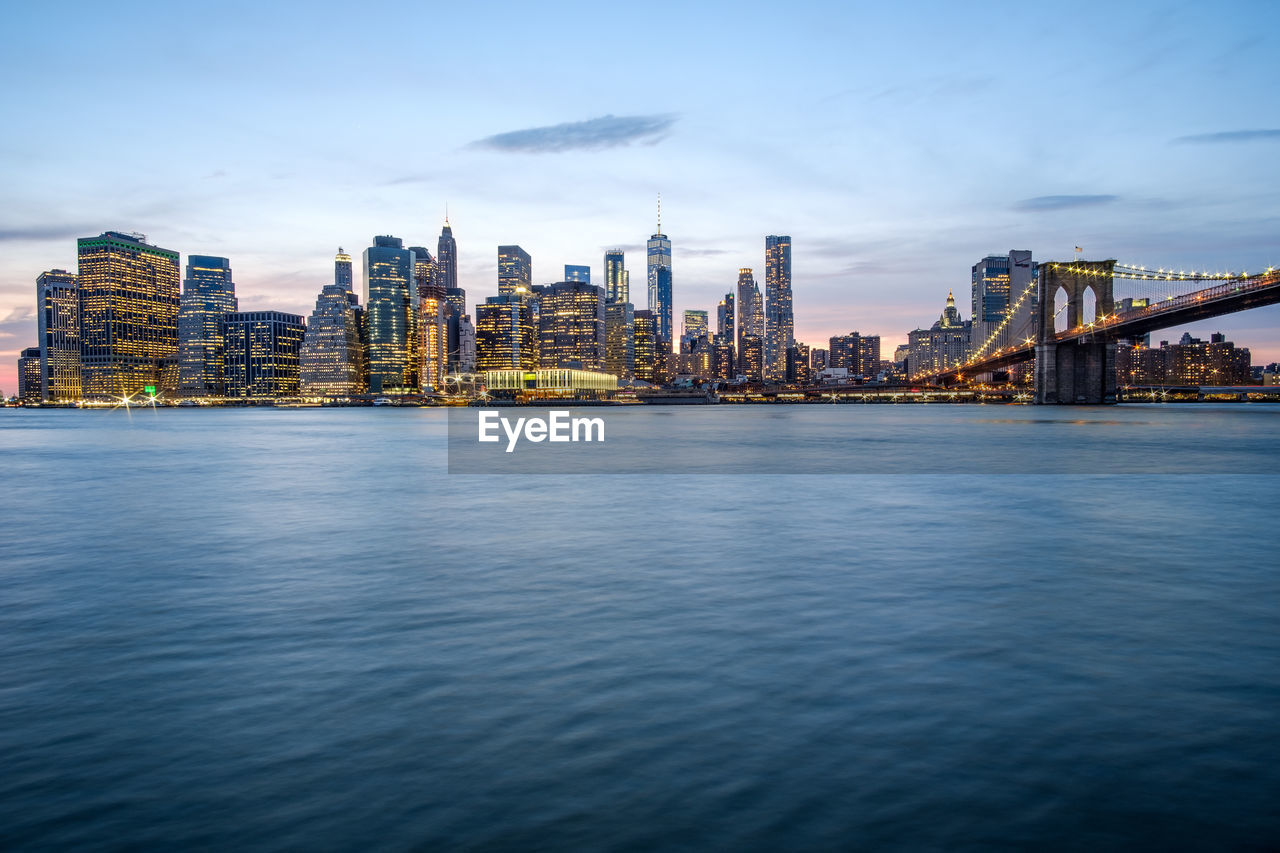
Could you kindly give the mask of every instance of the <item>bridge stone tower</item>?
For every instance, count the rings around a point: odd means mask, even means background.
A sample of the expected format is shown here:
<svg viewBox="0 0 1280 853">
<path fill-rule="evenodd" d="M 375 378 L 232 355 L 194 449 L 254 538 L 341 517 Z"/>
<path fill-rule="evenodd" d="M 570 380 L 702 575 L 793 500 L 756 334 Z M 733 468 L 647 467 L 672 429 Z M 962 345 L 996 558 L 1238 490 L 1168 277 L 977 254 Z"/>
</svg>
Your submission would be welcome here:
<svg viewBox="0 0 1280 853">
<path fill-rule="evenodd" d="M 1112 404 L 1116 403 L 1115 341 L 1104 336 L 1101 332 L 1080 334 L 1060 341 L 1055 334 L 1055 317 L 1066 302 L 1067 330 L 1075 330 L 1114 310 L 1113 277 L 1114 260 L 1040 264 L 1037 287 L 1039 311 L 1036 321 L 1035 404 Z M 1089 289 L 1094 292 L 1096 307 L 1095 317 L 1085 317 L 1084 296 Z"/>
</svg>

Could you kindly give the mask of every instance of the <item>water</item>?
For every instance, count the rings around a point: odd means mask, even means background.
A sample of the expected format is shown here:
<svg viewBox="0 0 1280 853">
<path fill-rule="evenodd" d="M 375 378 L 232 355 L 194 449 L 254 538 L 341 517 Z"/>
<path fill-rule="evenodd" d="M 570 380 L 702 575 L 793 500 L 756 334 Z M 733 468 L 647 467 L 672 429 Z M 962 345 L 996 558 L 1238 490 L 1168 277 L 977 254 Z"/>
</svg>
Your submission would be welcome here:
<svg viewBox="0 0 1280 853">
<path fill-rule="evenodd" d="M 1280 591 L 1272 525 L 1280 504 L 1274 475 L 1125 475 L 483 476 L 445 475 L 445 413 L 428 410 L 0 411 L 0 507 L 7 522 L 0 555 L 0 848 L 615 850 L 1273 848 L 1280 844 Z M 1097 452 L 1140 419 L 1179 439 L 1253 448 L 1259 470 L 1274 470 L 1280 409 L 1255 405 L 1081 410 L 986 407 L 768 407 L 627 411 L 657 430 L 736 430 L 747 445 L 833 417 L 892 444 L 904 417 L 946 434 L 957 418 L 1033 437 L 1078 420 L 1053 453 Z"/>
</svg>

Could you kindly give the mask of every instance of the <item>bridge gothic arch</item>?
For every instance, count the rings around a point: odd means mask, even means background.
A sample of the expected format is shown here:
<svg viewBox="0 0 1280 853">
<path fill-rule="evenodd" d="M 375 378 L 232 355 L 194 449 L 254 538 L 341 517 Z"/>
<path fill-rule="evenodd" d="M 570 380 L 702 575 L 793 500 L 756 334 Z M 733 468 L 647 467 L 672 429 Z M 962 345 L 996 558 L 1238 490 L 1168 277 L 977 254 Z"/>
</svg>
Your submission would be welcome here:
<svg viewBox="0 0 1280 853">
<path fill-rule="evenodd" d="M 1115 402 L 1115 342 L 1100 336 L 1072 336 L 1060 341 L 1056 334 L 1094 322 L 1099 316 L 1111 314 L 1115 307 L 1113 281 L 1115 260 L 1040 264 L 1037 283 L 1038 313 L 1036 332 L 1035 402 L 1039 403 L 1098 404 Z M 1065 314 L 1065 325 L 1060 317 Z"/>
</svg>

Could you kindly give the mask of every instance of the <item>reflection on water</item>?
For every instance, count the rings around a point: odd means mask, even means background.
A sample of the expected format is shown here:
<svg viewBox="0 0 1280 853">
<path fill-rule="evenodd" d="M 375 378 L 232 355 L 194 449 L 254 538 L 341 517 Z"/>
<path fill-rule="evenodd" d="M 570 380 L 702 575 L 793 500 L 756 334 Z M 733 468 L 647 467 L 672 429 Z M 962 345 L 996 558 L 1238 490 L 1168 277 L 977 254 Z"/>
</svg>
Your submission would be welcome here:
<svg viewBox="0 0 1280 853">
<path fill-rule="evenodd" d="M 1280 507 L 1273 476 L 985 476 L 968 471 L 910 476 L 446 476 L 444 413 L 389 409 L 330 411 L 0 412 L 5 534 L 0 572 L 0 835 L 4 847 L 643 849 L 1226 847 L 1273 847 L 1280 835 L 1273 799 L 1280 782 L 1280 588 L 1267 523 Z M 1183 411 L 1124 408 L 1063 414 L 1073 431 L 1104 446 L 1140 419 L 1175 442 L 1206 436 L 1271 465 L 1275 445 L 1256 442 L 1274 418 L 1254 406 Z M 640 412 L 638 416 L 744 447 L 769 446 L 781 425 L 807 436 L 807 418 L 843 417 L 846 428 L 867 427 L 866 407 Z M 1033 433 L 1043 425 L 977 422 L 976 407 L 913 408 L 892 430 L 986 430 L 987 441 L 959 435 L 954 446 L 998 453 L 1008 429 Z"/>
</svg>

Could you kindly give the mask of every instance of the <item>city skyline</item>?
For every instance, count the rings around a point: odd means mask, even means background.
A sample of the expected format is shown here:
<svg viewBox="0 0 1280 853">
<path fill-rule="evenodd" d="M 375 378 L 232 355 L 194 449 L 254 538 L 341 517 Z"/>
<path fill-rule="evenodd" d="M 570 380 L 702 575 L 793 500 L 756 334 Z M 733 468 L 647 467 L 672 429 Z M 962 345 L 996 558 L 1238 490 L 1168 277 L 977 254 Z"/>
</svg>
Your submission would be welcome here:
<svg viewBox="0 0 1280 853">
<path fill-rule="evenodd" d="M 10 13 L 17 48 L 0 60 L 13 85 L 1 97 L 13 124 L 2 168 L 12 201 L 0 218 L 0 389 L 13 394 L 17 354 L 37 342 L 34 284 L 43 271 L 75 268 L 74 240 L 112 229 L 134 230 L 181 254 L 230 258 L 243 310 L 309 313 L 339 245 L 363 246 L 382 233 L 431 247 L 447 211 L 458 246 L 458 279 L 471 307 L 496 293 L 495 246 L 519 243 L 531 254 L 534 283 L 555 281 L 562 266 L 587 261 L 603 282 L 602 253 L 620 247 L 639 272 L 657 193 L 663 194 L 663 231 L 672 241 L 674 310 L 713 310 L 744 267 L 764 270 L 763 236 L 791 235 L 795 339 L 815 345 L 853 330 L 882 336 L 887 349 L 933 321 L 946 291 L 965 292 L 973 264 L 983 257 L 1028 249 L 1037 261 L 1070 259 L 1074 250 L 1148 266 L 1253 271 L 1280 264 L 1280 204 L 1271 56 L 1259 37 L 1280 15 L 1265 3 L 1237 3 L 1210 9 L 1087 5 L 1064 23 L 1045 11 L 999 5 L 965 10 L 932 5 L 909 11 L 799 6 L 788 16 L 726 15 L 716 7 L 684 12 L 657 62 L 641 63 L 642 30 L 620 12 L 514 11 L 512 32 L 489 32 L 478 9 L 439 10 L 437 24 L 465 37 L 445 41 L 430 61 L 407 56 L 376 72 L 361 69 L 371 47 L 344 39 L 337 61 L 323 65 L 309 49 L 337 32 L 331 6 L 296 15 L 288 6 L 208 20 L 191 10 L 174 10 L 153 23 L 171 43 L 195 25 L 236 45 L 234 68 L 198 42 L 181 54 L 129 29 L 127 16 L 85 5 L 73 17 L 31 7 Z M 575 61 L 538 50 L 539 37 L 580 34 L 618 23 L 624 61 L 584 76 Z M 1280 360 L 1280 308 L 1244 313 L 1221 325 L 1261 363 Z M 91 74 L 111 92 L 142 91 L 169 110 L 163 135 L 137 134 L 134 112 L 82 86 Z M 373 134 L 360 115 L 364 98 L 404 103 L 404 135 Z M 1023 38 L 1030 59 L 1014 73 L 1009 50 L 964 51 L 993 27 Z M 740 40 L 761 42 L 772 34 L 779 48 L 759 69 L 725 61 Z M 431 134 L 421 134 L 415 104 L 431 80 Z M 129 60 L 102 71 L 108 44 L 132 46 Z M 411 24 L 422 11 L 385 4 L 375 11 Z M 72 115 L 92 136 L 53 131 Z M 736 115 L 748 115 L 752 133 L 725 133 Z M 227 113 L 223 126 L 200 121 L 215 107 Z M 713 20 L 717 38 L 695 36 Z"/>
</svg>

